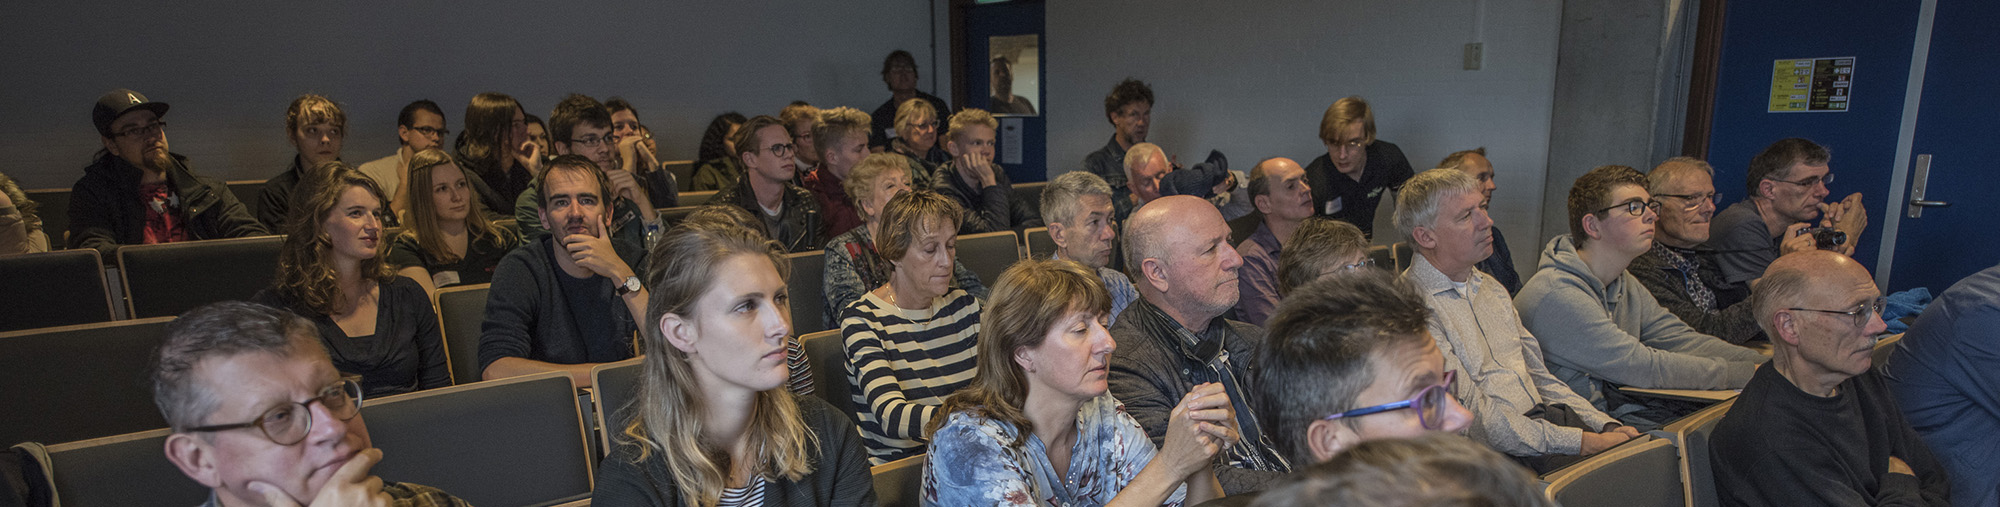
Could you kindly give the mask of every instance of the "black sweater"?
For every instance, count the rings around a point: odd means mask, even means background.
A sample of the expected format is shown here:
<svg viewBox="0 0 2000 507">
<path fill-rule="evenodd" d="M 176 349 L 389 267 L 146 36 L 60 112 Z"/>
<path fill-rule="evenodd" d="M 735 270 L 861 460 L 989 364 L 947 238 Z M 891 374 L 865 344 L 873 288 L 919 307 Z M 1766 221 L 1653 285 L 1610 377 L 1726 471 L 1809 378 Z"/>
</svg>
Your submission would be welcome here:
<svg viewBox="0 0 2000 507">
<path fill-rule="evenodd" d="M 810 431 L 815 432 L 817 448 L 809 449 L 812 471 L 797 481 L 775 479 L 765 486 L 763 504 L 769 506 L 809 507 L 816 506 L 876 506 L 876 497 L 866 455 L 852 421 L 819 398 L 812 396 L 796 397 L 802 418 Z M 643 460 L 638 459 L 638 445 L 626 443 L 618 445 L 599 467 L 592 504 L 607 506 L 682 506 L 680 494 L 661 452 L 654 450 Z"/>
<path fill-rule="evenodd" d="M 1873 370 L 1841 383 L 1832 397 L 1817 397 L 1801 391 L 1772 367 L 1759 368 L 1727 415 L 1716 425 L 1710 443 L 1717 492 L 1723 506 L 1861 506 L 1948 505 L 1949 485 L 1943 468 L 1898 410 L 1881 376 Z M 1889 457 L 1901 458 L 1916 475 L 1888 474 Z"/>
<path fill-rule="evenodd" d="M 636 356 L 632 338 L 637 326 L 623 302 L 614 292 L 614 281 L 600 276 L 591 277 L 592 292 L 587 294 L 563 294 L 559 262 L 553 258 L 553 239 L 548 235 L 542 235 L 509 252 L 495 268 L 488 295 L 479 348 L 480 372 L 501 358 L 514 357 L 559 364 L 575 364 L 613 362 Z M 611 336 L 579 337 L 578 317 L 571 314 L 571 299 L 589 299 L 607 306 L 612 321 L 608 324 L 614 331 Z M 612 241 L 615 250 L 635 273 L 645 273 L 645 252 L 619 241 Z M 604 346 L 593 347 L 586 341 L 593 341 Z"/>
<path fill-rule="evenodd" d="M 391 282 L 381 285 L 377 299 L 376 326 L 368 336 L 349 337 L 332 318 L 304 306 L 295 299 L 268 288 L 254 295 L 251 301 L 289 310 L 307 318 L 315 324 L 336 368 L 343 373 L 360 375 L 364 394 L 370 398 L 452 385 L 437 316 L 430 304 L 429 296 L 415 280 L 397 275 Z"/>
</svg>

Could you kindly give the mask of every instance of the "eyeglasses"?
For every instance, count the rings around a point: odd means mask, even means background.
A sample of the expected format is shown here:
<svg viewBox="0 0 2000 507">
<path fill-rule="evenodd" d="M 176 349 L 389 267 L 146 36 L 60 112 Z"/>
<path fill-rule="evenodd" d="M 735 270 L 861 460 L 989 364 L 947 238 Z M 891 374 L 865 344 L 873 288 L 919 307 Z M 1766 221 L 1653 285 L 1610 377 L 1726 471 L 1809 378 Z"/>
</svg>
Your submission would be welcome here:
<svg viewBox="0 0 2000 507">
<path fill-rule="evenodd" d="M 1767 180 L 1792 184 L 1804 187 L 1811 187 L 1822 184 L 1831 184 L 1835 179 L 1835 175 L 1829 172 L 1823 176 L 1818 176 L 1810 177 L 1795 181 L 1772 178 L 1765 178 Z"/>
<path fill-rule="evenodd" d="M 1426 387 L 1414 397 L 1402 401 L 1356 409 L 1324 417 L 1328 421 L 1344 418 L 1349 418 L 1402 409 L 1416 408 L 1421 426 L 1430 430 L 1438 430 L 1443 428 L 1443 412 L 1447 402 L 1446 398 L 1455 378 L 1455 371 L 1446 371 L 1442 383 Z"/>
<path fill-rule="evenodd" d="M 593 136 L 582 138 L 575 138 L 570 140 L 571 143 L 587 147 L 591 147 L 603 145 L 616 144 L 620 138 L 616 135 L 611 135 L 597 136 Z"/>
<path fill-rule="evenodd" d="M 1648 201 L 1635 199 L 1594 211 L 1590 214 L 1596 214 L 1623 208 L 1625 212 L 1632 216 L 1637 217 L 1643 216 L 1646 210 L 1651 210 L 1657 213 L 1662 205 L 1657 201 Z"/>
<path fill-rule="evenodd" d="M 1336 150 L 1344 152 L 1350 150 L 1359 150 L 1365 147 L 1368 143 L 1362 139 L 1349 140 L 1351 141 L 1341 142 L 1337 141 L 1329 144 Z"/>
<path fill-rule="evenodd" d="M 1870 302 L 1865 303 L 1854 309 L 1842 311 L 1792 307 L 1788 310 L 1817 312 L 1821 313 L 1845 315 L 1849 317 L 1852 324 L 1856 327 L 1866 327 L 1869 318 L 1880 314 L 1886 306 L 1886 297 L 1878 297 Z"/>
<path fill-rule="evenodd" d="M 763 150 L 768 152 L 773 156 L 782 158 L 788 156 L 793 153 L 796 145 L 783 143 L 773 144 Z M 752 151 L 756 151 L 754 148 Z"/>
<path fill-rule="evenodd" d="M 914 132 L 918 132 L 935 130 L 938 124 L 934 121 L 928 121 L 909 124 L 908 128 Z"/>
<path fill-rule="evenodd" d="M 148 137 L 162 133 L 167 123 L 162 121 L 153 121 L 146 124 L 119 131 L 113 133 L 114 137 L 122 138 L 139 137 Z"/>
<path fill-rule="evenodd" d="M 1709 193 L 1680 195 L 1672 194 L 1657 194 L 1653 196 L 1654 198 L 1667 197 L 1677 198 L 1687 202 L 1681 208 L 1682 210 L 1690 212 L 1695 211 L 1703 204 L 1710 203 L 1720 200 L 1723 195 L 1718 192 L 1707 192 Z"/>
<path fill-rule="evenodd" d="M 1358 262 L 1342 265 L 1336 267 L 1336 272 L 1358 271 L 1367 268 L 1371 268 L 1376 266 L 1376 262 L 1371 258 L 1364 258 Z"/>
<path fill-rule="evenodd" d="M 213 432 L 255 427 L 262 431 L 267 438 L 278 445 L 287 446 L 300 442 L 311 432 L 313 418 L 309 405 L 317 401 L 334 417 L 343 421 L 350 420 L 357 415 L 362 402 L 363 395 L 357 377 L 347 377 L 321 389 L 316 396 L 305 401 L 289 403 L 269 409 L 255 420 L 250 422 L 189 428 L 189 432 Z"/>
<path fill-rule="evenodd" d="M 417 127 L 413 127 L 410 129 L 424 135 L 438 137 L 442 137 L 449 134 L 449 130 L 442 128 L 436 128 L 425 126 L 421 126 Z"/>
</svg>

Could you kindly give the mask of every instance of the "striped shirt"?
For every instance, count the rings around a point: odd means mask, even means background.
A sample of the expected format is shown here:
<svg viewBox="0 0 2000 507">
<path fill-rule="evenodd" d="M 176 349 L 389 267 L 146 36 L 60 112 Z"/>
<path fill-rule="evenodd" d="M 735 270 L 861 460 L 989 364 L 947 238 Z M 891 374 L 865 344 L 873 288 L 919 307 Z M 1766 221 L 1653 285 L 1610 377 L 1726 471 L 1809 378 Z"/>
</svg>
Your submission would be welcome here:
<svg viewBox="0 0 2000 507">
<path fill-rule="evenodd" d="M 765 486 L 768 481 L 760 476 L 751 480 L 750 484 L 737 488 L 726 488 L 721 495 L 717 504 L 718 507 L 763 507 Z"/>
<path fill-rule="evenodd" d="M 923 310 L 902 309 L 875 295 L 872 291 L 843 310 L 842 331 L 849 360 L 847 364 L 850 393 L 859 411 L 859 428 L 869 452 L 872 466 L 924 453 L 923 429 L 947 396 L 970 383 L 976 372 L 977 340 L 981 303 L 963 290 L 953 289 Z"/>
</svg>

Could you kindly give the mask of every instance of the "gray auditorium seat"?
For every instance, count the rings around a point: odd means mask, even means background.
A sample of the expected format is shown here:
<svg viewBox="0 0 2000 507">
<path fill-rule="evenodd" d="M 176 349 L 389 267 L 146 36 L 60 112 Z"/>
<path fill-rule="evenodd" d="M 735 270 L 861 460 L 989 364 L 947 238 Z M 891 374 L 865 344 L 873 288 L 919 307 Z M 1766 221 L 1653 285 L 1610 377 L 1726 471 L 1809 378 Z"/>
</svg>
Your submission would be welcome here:
<svg viewBox="0 0 2000 507">
<path fill-rule="evenodd" d="M 994 285 L 999 275 L 1014 263 L 1021 259 L 1021 248 L 1018 237 L 1012 230 L 958 236 L 956 260 L 978 275 L 984 285 L 990 287 Z"/>
<path fill-rule="evenodd" d="M 927 455 L 918 455 L 872 467 L 871 472 L 879 507 L 916 507 L 921 505 L 922 489 L 922 474 Z"/>
<path fill-rule="evenodd" d="M 434 302 L 440 316 L 440 330 L 446 345 L 447 356 L 454 383 L 461 385 L 480 381 L 483 377 L 479 364 L 478 351 L 490 283 L 449 287 L 439 290 L 434 296 Z"/>
<path fill-rule="evenodd" d="M 85 249 L 0 256 L 0 294 L 0 331 L 9 331 L 102 322 L 114 319 L 112 301 L 105 282 L 104 269 L 97 251 Z"/>
<path fill-rule="evenodd" d="M 1719 505 L 1710 459 L 1710 437 L 1717 423 L 1725 416 L 1736 400 L 1730 399 L 1705 408 L 1670 424 L 1659 430 L 1676 443 L 1680 450 L 1682 458 L 1681 469 L 1684 493 L 1689 500 L 1688 505 L 1692 507 L 1715 507 Z"/>
<path fill-rule="evenodd" d="M 594 465 L 574 385 L 564 372 L 545 373 L 436 389 L 364 401 L 360 414 L 365 418 L 374 445 L 384 451 L 384 460 L 371 471 L 386 480 L 421 484 L 445 490 L 476 506 L 549 506 L 589 497 L 592 486 Z"/>
<path fill-rule="evenodd" d="M 1544 476 L 1548 494 L 1561 505 L 1569 507 L 1684 507 L 1686 500 L 1681 483 L 1680 460 L 1673 442 L 1666 439 L 1653 438 L 1643 441 L 1632 441 Z"/>
<path fill-rule="evenodd" d="M 1052 238 L 1047 227 L 1037 227 L 1024 230 L 1024 244 L 1026 248 L 1027 258 L 1034 259 L 1046 259 L 1053 255 L 1057 247 Z"/>
<path fill-rule="evenodd" d="M 166 428 L 138 433 L 134 433 L 48 446 L 48 465 L 59 505 L 66 507 L 121 507 L 147 505 L 190 506 L 199 504 L 208 498 L 208 489 L 184 475 L 164 454 L 164 442 L 171 431 Z"/>
<path fill-rule="evenodd" d="M 828 330 L 801 336 L 801 343 L 808 357 L 808 363 L 814 379 L 815 393 L 845 415 L 858 421 L 857 408 L 852 400 L 852 389 L 847 370 L 848 360 L 843 337 L 838 330 Z"/>
<path fill-rule="evenodd" d="M 282 236 L 259 237 L 196 241 L 162 244 L 121 246 L 117 253 L 124 290 L 134 318 L 175 316 L 208 303 L 248 299 L 259 290 L 270 286 L 278 264 Z"/>
<path fill-rule="evenodd" d="M 678 202 L 680 206 L 703 206 L 709 204 L 712 198 L 718 191 L 703 191 L 701 192 L 684 192 L 679 195 Z"/>
<path fill-rule="evenodd" d="M 0 448 L 27 440 L 53 444 L 155 429 L 168 426 L 153 402 L 147 375 L 152 353 L 171 318 L 154 318 L 0 333 L 0 387 L 0 418 Z"/>
<path fill-rule="evenodd" d="M 627 405 L 637 398 L 643 371 L 642 366 L 643 357 L 593 366 L 591 373 L 592 383 L 595 394 L 594 415 L 598 422 L 600 443 L 607 456 L 614 445 L 610 436 L 623 430 L 629 415 L 626 410 Z"/>
<path fill-rule="evenodd" d="M 791 268 L 787 282 L 794 335 L 803 335 L 827 329 L 828 317 L 837 313 L 840 309 L 827 307 L 823 284 L 825 271 L 824 250 L 813 251 L 785 254 Z"/>
</svg>

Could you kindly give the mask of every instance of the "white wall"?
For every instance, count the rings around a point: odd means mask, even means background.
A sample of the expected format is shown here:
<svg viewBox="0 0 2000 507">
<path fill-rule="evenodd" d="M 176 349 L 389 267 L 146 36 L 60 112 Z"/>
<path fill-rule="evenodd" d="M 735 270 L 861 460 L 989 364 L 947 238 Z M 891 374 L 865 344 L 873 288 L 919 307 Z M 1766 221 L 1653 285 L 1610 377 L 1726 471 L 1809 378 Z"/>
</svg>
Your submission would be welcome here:
<svg viewBox="0 0 2000 507">
<path fill-rule="evenodd" d="M 520 98 L 529 112 L 544 117 L 564 92 L 625 97 L 638 107 L 668 159 L 692 158 L 707 119 L 725 110 L 770 115 L 794 99 L 821 105 L 851 105 L 869 112 L 888 97 L 879 75 L 882 57 L 898 47 L 915 53 L 923 73 L 919 88 L 928 90 L 949 54 L 932 56 L 930 0 L 896 0 L 747 2 L 619 0 L 591 3 L 514 0 L 487 2 L 162 2 L 115 0 L 108 2 L 12 2 L 0 12 L 0 66 L 8 75 L 0 97 L 0 168 L 30 188 L 70 187 L 100 143 L 88 116 L 95 97 L 113 88 L 131 88 L 172 105 L 167 133 L 173 150 L 191 157 L 197 170 L 226 179 L 263 179 L 282 171 L 294 153 L 283 134 L 283 109 L 300 92 L 325 93 L 345 107 L 350 125 L 344 159 L 359 164 L 395 150 L 394 115 L 410 100 L 429 97 L 445 107 L 450 130 L 460 131 L 463 108 L 472 95 L 488 90 Z"/>
<path fill-rule="evenodd" d="M 1079 168 L 1084 155 L 1101 147 L 1112 134 L 1101 108 L 1103 95 L 1127 75 L 1148 82 L 1157 96 L 1150 139 L 1185 160 L 1198 160 L 1210 148 L 1222 150 L 1239 169 L 1270 156 L 1290 156 L 1303 164 L 1326 152 L 1317 138 L 1318 121 L 1327 106 L 1340 97 L 1359 94 L 1370 101 L 1377 117 L 1378 138 L 1399 144 L 1419 172 L 1433 165 L 1449 152 L 1484 145 L 1496 166 L 1498 186 L 1491 212 L 1509 237 L 1517 264 L 1531 270 L 1539 247 L 1540 212 L 1547 164 L 1561 2 L 1554 0 L 1449 0 L 1414 2 L 1371 0 L 1220 2 L 1192 0 L 1049 1 L 1047 9 L 1048 163 L 1053 174 Z M 1483 41 L 1486 57 L 1482 71 L 1461 70 L 1463 44 Z"/>
</svg>

